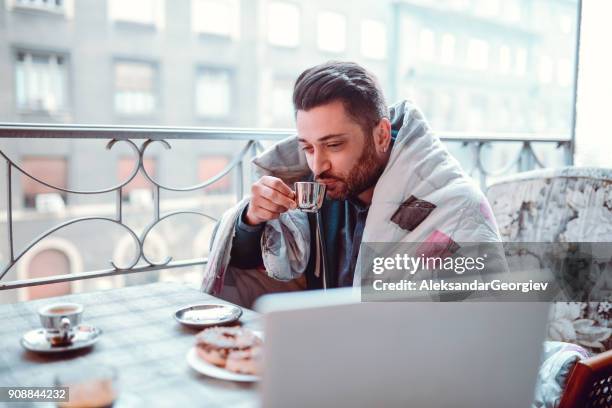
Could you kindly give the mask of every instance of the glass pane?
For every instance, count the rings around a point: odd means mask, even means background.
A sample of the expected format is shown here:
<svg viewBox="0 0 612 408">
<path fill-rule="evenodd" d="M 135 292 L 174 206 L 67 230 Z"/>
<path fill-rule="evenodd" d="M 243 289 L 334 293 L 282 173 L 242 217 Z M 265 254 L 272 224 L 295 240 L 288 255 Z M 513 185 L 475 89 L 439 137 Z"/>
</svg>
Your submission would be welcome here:
<svg viewBox="0 0 612 408">
<path fill-rule="evenodd" d="M 268 4 L 268 41 L 273 45 L 284 47 L 298 47 L 300 39 L 300 15 L 298 6 L 293 3 L 275 1 Z"/>
<path fill-rule="evenodd" d="M 320 50 L 335 53 L 339 53 L 344 51 L 346 46 L 346 19 L 342 14 L 331 12 L 321 12 L 318 17 L 317 26 L 317 43 Z"/>
<path fill-rule="evenodd" d="M 24 108 L 27 104 L 26 76 L 25 71 L 25 67 L 22 61 L 21 63 L 17 63 L 15 75 L 16 89 L 17 106 L 20 108 Z"/>
<path fill-rule="evenodd" d="M 386 31 L 387 29 L 384 23 L 376 20 L 364 20 L 362 24 L 361 33 L 361 52 L 366 57 L 374 59 L 384 59 L 387 54 L 387 36 Z"/>
<path fill-rule="evenodd" d="M 193 9 L 192 14 L 192 18 L 193 30 L 197 32 L 226 36 L 232 36 L 236 34 L 235 31 L 237 15 L 234 11 L 237 6 L 236 2 L 229 0 L 193 0 L 192 5 Z"/>
<path fill-rule="evenodd" d="M 155 108 L 156 76 L 156 71 L 154 66 L 148 63 L 134 62 L 115 62 L 115 107 L 116 111 L 124 114 L 147 114 L 152 112 Z"/>
<path fill-rule="evenodd" d="M 197 109 L 198 114 L 205 116 L 222 117 L 226 116 L 230 113 L 231 93 L 231 82 L 230 73 L 226 71 L 216 70 L 204 70 L 199 72 L 198 76 L 196 89 Z"/>
<path fill-rule="evenodd" d="M 66 83 L 65 79 L 68 68 L 65 63 L 59 64 L 58 60 L 63 62 L 63 57 L 54 54 L 18 52 L 16 56 L 15 76 L 16 104 L 19 109 L 29 110 L 44 112 L 56 112 L 66 109 Z"/>
<path fill-rule="evenodd" d="M 157 0 L 132 0 L 128 1 L 120 0 L 110 0 L 111 2 L 112 17 L 117 20 L 149 24 L 153 24 L 155 21 L 155 16 Z"/>
<path fill-rule="evenodd" d="M 420 1 L 418 6 L 408 3 L 401 3 L 397 6 L 400 36 L 396 40 L 399 65 L 396 78 L 391 78 L 396 99 L 411 97 L 421 106 L 427 106 L 426 114 L 435 120 L 431 126 L 440 131 L 485 132 L 524 132 L 542 135 L 570 135 L 577 1 L 535 1 L 527 2 L 516 0 L 502 1 L 481 0 L 475 1 Z M 436 111 L 444 108 L 440 104 L 421 99 L 422 94 L 429 94 L 428 98 L 437 101 L 440 94 L 451 94 L 453 115 L 438 115 Z M 504 120 L 500 121 L 501 107 L 511 105 L 509 113 L 513 121 L 510 125 Z M 415 93 L 405 93 L 409 88 Z"/>
</svg>

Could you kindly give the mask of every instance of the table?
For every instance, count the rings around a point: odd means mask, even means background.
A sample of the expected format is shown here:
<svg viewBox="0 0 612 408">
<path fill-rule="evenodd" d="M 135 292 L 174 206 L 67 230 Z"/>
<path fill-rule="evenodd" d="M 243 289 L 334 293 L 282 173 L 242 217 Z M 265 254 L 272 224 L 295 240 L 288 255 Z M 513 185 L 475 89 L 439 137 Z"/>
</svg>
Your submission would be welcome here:
<svg viewBox="0 0 612 408">
<path fill-rule="evenodd" d="M 188 366 L 185 355 L 194 343 L 197 330 L 185 328 L 173 319 L 173 313 L 181 306 L 198 302 L 225 302 L 184 284 L 163 282 L 10 304 L 0 305 L 0 386 L 52 386 L 54 375 L 80 363 L 102 364 L 114 366 L 118 370 L 120 395 L 114 407 L 135 406 L 168 406 L 245 407 L 258 406 L 257 390 L 254 384 L 229 382 L 206 377 L 196 372 Z M 84 305 L 83 322 L 95 325 L 104 331 L 101 339 L 92 349 L 57 355 L 42 355 L 26 351 L 19 343 L 22 334 L 31 329 L 41 327 L 37 311 L 40 306 L 60 301 L 78 302 Z M 245 309 L 240 321 L 245 326 L 259 329 L 261 322 L 258 313 Z M 41 407 L 41 403 L 31 404 L 22 403 L 18 405 Z"/>
</svg>

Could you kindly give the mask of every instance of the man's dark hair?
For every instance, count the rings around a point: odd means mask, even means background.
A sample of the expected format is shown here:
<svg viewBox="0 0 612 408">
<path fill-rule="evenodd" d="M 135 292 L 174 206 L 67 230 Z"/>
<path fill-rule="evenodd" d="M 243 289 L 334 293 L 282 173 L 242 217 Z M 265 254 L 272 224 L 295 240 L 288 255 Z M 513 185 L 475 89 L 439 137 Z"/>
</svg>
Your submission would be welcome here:
<svg viewBox="0 0 612 408">
<path fill-rule="evenodd" d="M 293 98 L 295 113 L 299 110 L 307 110 L 338 100 L 342 101 L 347 112 L 362 128 L 367 135 L 371 133 L 373 129 L 383 117 L 389 117 L 388 110 L 383 93 L 377 80 L 374 76 L 358 64 L 351 62 L 330 61 L 307 69 L 298 77 L 294 85 Z"/>
</svg>

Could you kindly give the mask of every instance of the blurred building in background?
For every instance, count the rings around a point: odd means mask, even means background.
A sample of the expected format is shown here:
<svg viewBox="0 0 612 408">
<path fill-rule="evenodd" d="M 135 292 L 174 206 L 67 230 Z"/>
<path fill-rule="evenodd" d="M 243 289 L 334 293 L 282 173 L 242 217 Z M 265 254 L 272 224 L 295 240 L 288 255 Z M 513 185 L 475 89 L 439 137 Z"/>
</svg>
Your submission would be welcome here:
<svg viewBox="0 0 612 408">
<path fill-rule="evenodd" d="M 391 103 L 406 98 L 415 100 L 437 131 L 482 133 L 571 134 L 578 6 L 576 0 L 381 0 L 329 1 L 317 0 L 0 0 L 0 122 L 72 123 L 77 124 L 247 127 L 293 128 L 292 83 L 303 69 L 330 59 L 351 60 L 361 63 L 377 75 Z M 104 152 L 104 141 L 46 140 L 0 140 L 2 150 L 24 169 L 54 185 L 72 189 L 93 189 L 111 186 L 129 177 L 136 160 L 127 145 Z M 130 238 L 119 229 L 103 232 L 99 229 L 67 229 L 40 244 L 4 278 L 12 280 L 108 267 L 109 258 L 130 263 Z M 23 175 L 13 175 L 15 220 L 23 236 L 14 237 L 19 248 L 49 227 L 76 216 L 114 212 L 113 195 L 74 195 L 51 190 Z M 236 151 L 236 143 L 228 141 L 174 143 L 171 153 L 153 148 L 144 163 L 149 173 L 166 185 L 190 185 L 206 180 L 224 168 Z M 148 251 L 163 259 L 168 252 L 177 258 L 205 255 L 212 223 L 197 224 L 187 217 L 160 225 Z M 202 191 L 162 197 L 167 208 L 205 208 L 216 217 L 234 201 L 234 173 Z M 119 286 L 164 278 L 156 272 L 29 288 L 18 292 L 23 299 L 95 288 Z M 151 213 L 152 185 L 140 174 L 122 191 L 130 223 L 139 231 Z M 490 161 L 501 166 L 515 152 L 492 147 Z M 469 157 L 459 144 L 448 147 L 463 164 Z M 560 164 L 560 155 L 553 151 L 543 151 L 547 165 Z M 7 246 L 5 230 L 0 230 L 0 265 Z M 197 281 L 199 270 L 191 270 L 179 279 Z M 0 203 L 0 229 L 6 216 L 6 201 Z M 14 300 L 15 294 L 0 292 L 0 301 Z"/>
<path fill-rule="evenodd" d="M 393 3 L 393 20 L 398 31 L 391 67 L 395 67 L 391 92 L 396 98 L 408 95 L 417 101 L 438 130 L 477 132 L 529 132 L 541 134 L 566 134 L 570 132 L 572 116 L 577 5 L 575 1 L 555 0 L 538 1 L 462 0 L 438 2 L 430 1 Z"/>
<path fill-rule="evenodd" d="M 365 65 L 379 77 L 391 103 L 404 98 L 414 99 L 439 131 L 565 133 L 570 131 L 576 33 L 577 5 L 576 0 L 440 0 L 384 1 L 184 0 L 175 1 L 153 0 L 2 0 L 0 36 L 0 117 L 1 121 L 119 124 L 292 127 L 291 91 L 294 79 L 304 68 L 329 59 L 353 60 Z"/>
</svg>

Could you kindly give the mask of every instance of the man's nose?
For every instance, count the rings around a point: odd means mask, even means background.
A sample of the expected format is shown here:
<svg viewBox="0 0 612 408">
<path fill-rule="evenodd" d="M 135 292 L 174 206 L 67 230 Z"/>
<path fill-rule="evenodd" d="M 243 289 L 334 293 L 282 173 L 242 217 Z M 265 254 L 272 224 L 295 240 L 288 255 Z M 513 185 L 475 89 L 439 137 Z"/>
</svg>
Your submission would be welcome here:
<svg viewBox="0 0 612 408">
<path fill-rule="evenodd" d="M 312 167 L 312 171 L 315 176 L 318 176 L 326 171 L 330 169 L 330 163 L 328 157 L 324 154 L 320 152 L 315 151 L 313 155 Z"/>
</svg>

